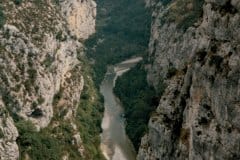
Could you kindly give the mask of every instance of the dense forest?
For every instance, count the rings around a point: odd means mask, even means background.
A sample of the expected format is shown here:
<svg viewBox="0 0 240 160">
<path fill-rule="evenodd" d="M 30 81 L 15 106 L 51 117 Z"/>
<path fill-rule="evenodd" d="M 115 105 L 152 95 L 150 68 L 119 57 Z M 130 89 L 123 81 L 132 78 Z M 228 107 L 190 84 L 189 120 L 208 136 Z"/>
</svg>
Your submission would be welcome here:
<svg viewBox="0 0 240 160">
<path fill-rule="evenodd" d="M 92 36 L 85 42 L 86 48 L 86 54 L 93 62 L 93 67 L 95 72 L 94 79 L 97 85 L 99 85 L 103 79 L 104 75 L 106 71 L 106 66 L 110 64 L 114 64 L 126 59 L 134 55 L 141 55 L 145 53 L 147 48 L 150 30 L 150 12 L 145 8 L 145 4 L 144 0 L 135 1 L 133 0 L 97 0 L 98 7 L 97 10 L 96 29 L 96 33 Z"/>
<path fill-rule="evenodd" d="M 86 54 L 92 62 L 94 73 L 93 79 L 98 87 L 103 79 L 108 65 L 115 64 L 130 57 L 139 55 L 145 57 L 148 45 L 151 18 L 150 11 L 145 6 L 144 0 L 135 1 L 131 0 L 105 0 L 101 1 L 97 1 L 98 6 L 98 10 L 96 24 L 96 33 L 85 42 L 86 48 Z M 146 73 L 143 62 L 141 63 L 117 80 L 114 91 L 121 101 L 126 111 L 126 119 L 127 123 L 126 127 L 126 131 L 133 143 L 136 150 L 138 150 L 141 138 L 147 129 L 147 125 L 151 112 L 155 109 L 159 99 L 155 92 L 153 87 L 149 87 L 146 80 Z"/>
<path fill-rule="evenodd" d="M 126 131 L 134 146 L 136 150 L 138 150 L 140 143 L 141 138 L 147 130 L 147 126 L 149 118 L 151 114 L 156 108 L 159 102 L 159 99 L 164 89 L 164 85 L 162 83 L 161 86 L 162 90 L 159 90 L 159 92 L 155 92 L 154 88 L 148 85 L 146 78 L 146 72 L 144 68 L 144 64 L 145 63 L 141 62 L 132 69 L 117 79 L 116 83 L 116 87 L 114 89 L 114 93 L 118 96 L 121 101 L 123 105 L 125 110 L 126 124 Z"/>
</svg>

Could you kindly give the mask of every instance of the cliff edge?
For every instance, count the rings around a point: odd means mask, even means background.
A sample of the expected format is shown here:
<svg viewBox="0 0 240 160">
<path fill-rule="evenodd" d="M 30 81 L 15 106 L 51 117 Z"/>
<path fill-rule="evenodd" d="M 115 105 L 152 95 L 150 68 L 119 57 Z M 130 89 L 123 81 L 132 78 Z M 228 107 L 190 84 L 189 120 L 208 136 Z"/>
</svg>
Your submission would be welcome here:
<svg viewBox="0 0 240 160">
<path fill-rule="evenodd" d="M 240 2 L 236 0 L 178 0 L 174 1 L 168 0 L 157 1 L 153 0 L 148 0 L 147 4 L 152 10 L 152 20 L 151 36 L 149 46 L 148 80 L 157 90 L 160 83 L 164 82 L 168 85 L 162 96 L 157 109 L 152 115 L 149 122 L 149 131 L 142 139 L 137 159 L 140 160 L 164 160 L 187 159 L 193 160 L 214 159 L 240 159 L 240 127 L 239 123 L 240 117 L 240 44 Z"/>
<path fill-rule="evenodd" d="M 62 124 L 68 123 L 71 144 L 84 158 L 84 149 L 78 127 L 75 121 L 76 113 L 84 83 L 82 72 L 82 63 L 79 59 L 83 54 L 83 46 L 82 41 L 95 32 L 96 3 L 91 0 L 69 0 L 59 1 L 41 0 L 37 1 L 17 0 L 4 0 L 0 2 L 1 6 L 1 15 L 0 44 L 0 84 L 0 159 L 6 160 L 23 159 L 34 159 L 31 155 L 31 143 L 37 145 L 35 141 L 28 142 L 26 138 L 33 138 L 36 133 L 32 133 L 32 137 L 19 137 L 19 129 L 14 126 L 19 126 L 22 130 L 29 120 L 38 131 L 47 127 L 58 132 L 52 137 L 62 137 L 66 138 L 66 133 L 57 128 L 62 128 Z M 69 153 L 63 149 L 63 159 L 68 159 Z M 27 149 L 21 148 L 22 142 Z M 50 139 L 47 145 L 52 145 Z M 20 149 L 22 154 L 20 158 Z M 28 133 L 28 130 L 23 131 Z"/>
</svg>

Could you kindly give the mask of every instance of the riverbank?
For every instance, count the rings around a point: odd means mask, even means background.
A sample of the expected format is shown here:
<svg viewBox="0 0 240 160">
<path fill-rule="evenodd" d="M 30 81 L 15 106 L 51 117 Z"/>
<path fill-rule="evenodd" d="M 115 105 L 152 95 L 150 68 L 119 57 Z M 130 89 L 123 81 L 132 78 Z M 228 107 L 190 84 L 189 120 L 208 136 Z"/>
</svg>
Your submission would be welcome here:
<svg viewBox="0 0 240 160">
<path fill-rule="evenodd" d="M 145 69 L 145 62 L 140 62 L 134 67 L 126 73 L 124 74 L 116 80 L 116 84 L 114 88 L 114 94 L 118 97 L 122 104 L 124 108 L 125 112 L 124 116 L 126 119 L 126 132 L 134 146 L 137 152 L 141 142 L 141 138 L 147 130 L 147 125 L 151 114 L 157 106 L 159 101 L 160 94 L 156 93 L 153 87 L 148 85 L 147 80 L 147 73 Z"/>
<path fill-rule="evenodd" d="M 100 91 L 104 97 L 104 105 L 105 109 L 104 116 L 102 122 L 102 127 L 103 131 L 101 135 L 101 149 L 106 159 L 110 160 L 135 160 L 136 154 L 133 146 L 131 142 L 126 134 L 125 129 L 124 119 L 122 116 L 124 112 L 123 108 L 113 93 L 113 88 L 115 84 L 115 81 L 119 75 L 120 76 L 143 59 L 140 57 L 135 57 L 125 61 L 124 61 L 113 66 L 111 68 L 109 67 L 104 79 L 100 87 Z"/>
</svg>

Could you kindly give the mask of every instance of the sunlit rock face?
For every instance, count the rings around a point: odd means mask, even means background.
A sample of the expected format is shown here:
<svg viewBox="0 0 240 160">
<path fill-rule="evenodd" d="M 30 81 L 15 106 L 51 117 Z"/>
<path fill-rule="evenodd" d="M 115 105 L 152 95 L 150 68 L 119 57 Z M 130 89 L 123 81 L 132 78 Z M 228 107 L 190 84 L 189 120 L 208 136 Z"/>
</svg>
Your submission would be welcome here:
<svg viewBox="0 0 240 160">
<path fill-rule="evenodd" d="M 17 128 L 15 126 L 13 119 L 19 118 L 25 120 L 29 120 L 35 125 L 38 130 L 52 125 L 56 127 L 66 120 L 73 129 L 72 137 L 74 144 L 83 155 L 84 149 L 78 129 L 75 123 L 76 110 L 78 106 L 80 97 L 84 83 L 81 71 L 82 67 L 81 63 L 78 58 L 83 55 L 83 44 L 80 42 L 95 32 L 96 3 L 91 0 L 70 0 L 62 1 L 58 4 L 53 3 L 53 1 L 44 1 L 40 3 L 23 1 L 22 3 L 17 5 L 10 1 L 3 0 L 2 4 L 3 12 L 7 18 L 4 27 L 0 29 L 0 70 L 1 74 L 0 79 L 0 152 L 0 159 L 18 159 L 19 155 L 19 150 L 16 141 L 18 134 Z M 57 121 L 52 124 L 50 124 L 54 115 L 60 114 L 60 111 L 65 113 L 62 121 Z M 61 93 L 61 97 L 56 104 L 56 100 Z M 65 158 L 68 158 L 66 154 Z"/>
<path fill-rule="evenodd" d="M 72 33 L 73 35 L 77 36 L 77 38 L 85 39 L 89 37 L 89 35 L 93 34 L 95 32 L 95 28 L 96 8 L 96 3 L 92 0 L 66 0 L 62 3 L 61 4 L 62 8 L 62 12 L 67 21 L 68 25 L 68 27 Z"/>
<path fill-rule="evenodd" d="M 212 0 L 198 1 L 190 0 L 183 3 L 181 0 L 169 2 L 165 1 L 160 2 L 152 0 L 147 2 L 147 5 L 151 7 L 153 19 L 149 47 L 149 61 L 151 62 L 148 66 L 148 80 L 157 90 L 162 79 L 167 85 L 156 112 L 152 114 L 149 124 L 149 132 L 143 137 L 137 160 L 153 160 L 157 159 L 162 160 L 189 159 L 193 160 L 212 159 L 239 159 L 240 137 L 239 126 L 240 114 L 240 53 L 240 27 L 239 2 L 234 0 Z M 196 4 L 201 11 L 194 10 Z M 180 6 L 182 2 L 185 6 Z"/>
<path fill-rule="evenodd" d="M 18 147 L 16 143 L 16 140 L 18 136 L 18 132 L 11 117 L 9 115 L 3 105 L 2 101 L 0 101 L 0 116 L 1 114 L 0 121 L 0 154 L 1 159 L 18 159 L 19 157 L 19 153 Z"/>
</svg>

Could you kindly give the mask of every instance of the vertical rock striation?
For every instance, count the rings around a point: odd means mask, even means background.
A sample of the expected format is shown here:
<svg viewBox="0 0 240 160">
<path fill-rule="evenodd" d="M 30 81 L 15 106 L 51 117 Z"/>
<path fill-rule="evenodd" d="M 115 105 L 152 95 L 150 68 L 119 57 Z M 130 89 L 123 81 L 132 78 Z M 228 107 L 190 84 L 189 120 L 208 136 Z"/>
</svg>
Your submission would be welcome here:
<svg viewBox="0 0 240 160">
<path fill-rule="evenodd" d="M 92 34 L 95 32 L 95 28 L 96 8 L 96 3 L 92 0 L 69 0 L 62 3 L 61 4 L 62 12 L 67 21 L 68 27 L 70 31 L 71 31 L 73 35 L 77 36 L 77 38 L 86 39 Z"/>
<path fill-rule="evenodd" d="M 0 81 L 0 139 L 0 159 L 18 159 L 19 155 L 18 147 L 15 140 L 18 136 L 18 131 L 14 125 L 14 121 L 18 121 L 19 119 L 30 120 L 38 129 L 48 127 L 54 115 L 57 115 L 64 111 L 64 120 L 69 122 L 74 130 L 73 139 L 77 139 L 77 146 L 82 149 L 80 134 L 74 122 L 74 117 L 76 116 L 76 112 L 84 82 L 81 73 L 81 63 L 77 58 L 83 54 L 83 45 L 78 39 L 84 40 L 91 34 L 95 32 L 95 27 L 96 5 L 94 1 L 90 0 L 78 1 L 80 0 L 68 0 L 62 1 L 57 5 L 49 1 L 30 2 L 24 1 L 17 5 L 10 1 L 4 0 L 1 3 L 7 20 L 5 25 L 0 31 L 0 68 L 1 72 Z M 61 120 L 53 125 L 57 126 L 62 121 Z"/>
<path fill-rule="evenodd" d="M 153 12 L 152 16 L 153 20 L 149 48 L 149 58 L 150 64 L 148 68 L 148 81 L 158 89 L 159 84 L 163 79 L 168 86 L 160 100 L 159 105 L 155 113 L 153 113 L 149 122 L 149 132 L 143 137 L 137 160 L 162 160 L 189 159 L 193 160 L 214 159 L 240 159 L 240 127 L 239 123 L 240 117 L 240 45 L 240 13 L 240 3 L 236 0 L 213 0 L 197 1 L 193 0 L 161 1 L 149 0 L 146 4 L 151 7 Z"/>
</svg>

